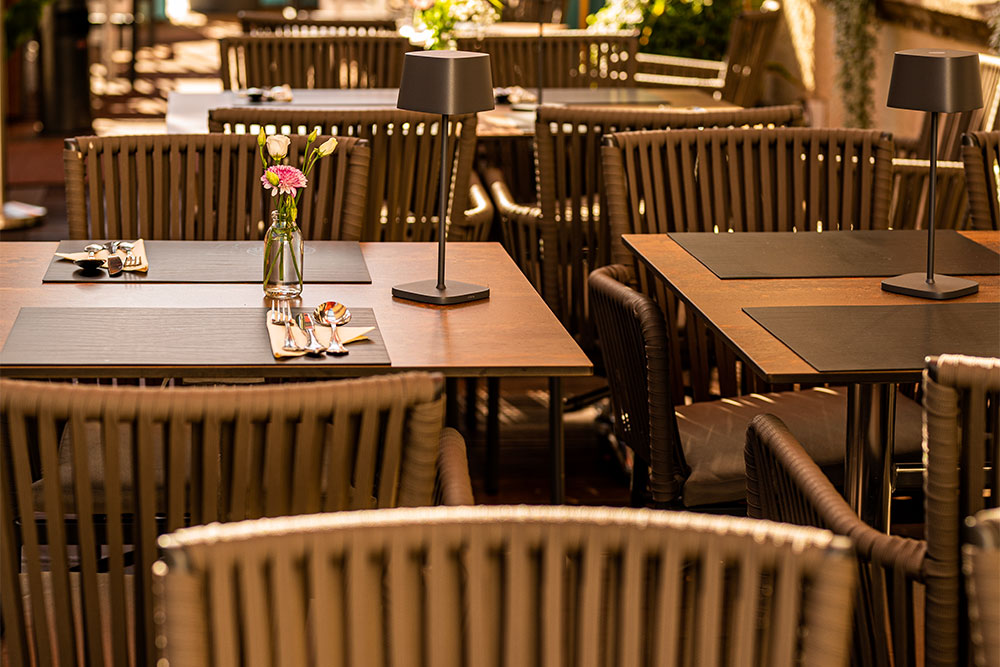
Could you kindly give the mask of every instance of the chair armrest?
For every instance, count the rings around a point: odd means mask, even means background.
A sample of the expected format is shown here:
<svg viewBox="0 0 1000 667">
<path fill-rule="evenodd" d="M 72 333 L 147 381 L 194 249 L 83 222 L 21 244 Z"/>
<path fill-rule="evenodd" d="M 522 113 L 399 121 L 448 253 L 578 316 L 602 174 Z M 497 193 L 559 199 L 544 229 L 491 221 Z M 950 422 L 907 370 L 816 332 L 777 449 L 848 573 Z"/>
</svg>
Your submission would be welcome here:
<svg viewBox="0 0 1000 667">
<path fill-rule="evenodd" d="M 638 53 L 636 57 L 636 82 L 651 85 L 673 87 L 696 87 L 718 89 L 723 88 L 726 66 L 724 62 L 680 57 Z"/>
<path fill-rule="evenodd" d="M 440 435 L 434 496 L 435 504 L 452 506 L 461 505 L 474 505 L 474 501 L 464 438 L 459 432 L 451 428 L 444 428 Z"/>
<path fill-rule="evenodd" d="M 507 184 L 502 171 L 494 166 L 485 170 L 484 176 L 487 188 L 500 215 L 510 218 L 519 218 L 526 221 L 532 219 L 540 220 L 541 216 L 540 206 L 520 204 L 516 202 Z"/>
<path fill-rule="evenodd" d="M 485 179 L 491 196 L 499 213 L 502 231 L 503 243 L 508 253 L 536 289 L 541 293 L 542 287 L 542 278 L 540 246 L 542 216 L 540 207 L 520 204 L 515 202 L 500 170 L 496 168 L 488 168 L 485 173 Z"/>
<path fill-rule="evenodd" d="M 486 192 L 477 175 L 472 173 L 469 194 L 469 201 L 470 207 L 465 210 L 464 234 L 460 240 L 469 241 L 487 241 L 489 237 L 495 212 L 493 203 Z"/>
</svg>

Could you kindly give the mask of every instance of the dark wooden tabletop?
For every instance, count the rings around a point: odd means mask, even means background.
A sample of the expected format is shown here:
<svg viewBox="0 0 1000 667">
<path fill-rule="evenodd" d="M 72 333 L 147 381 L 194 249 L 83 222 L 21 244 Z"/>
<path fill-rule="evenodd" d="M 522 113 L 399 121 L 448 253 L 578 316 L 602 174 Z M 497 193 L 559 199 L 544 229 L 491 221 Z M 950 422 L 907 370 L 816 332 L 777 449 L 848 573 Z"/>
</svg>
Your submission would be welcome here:
<svg viewBox="0 0 1000 667">
<path fill-rule="evenodd" d="M 762 378 L 773 383 L 822 382 L 902 382 L 919 380 L 920 371 L 820 373 L 741 310 L 745 307 L 827 305 L 910 305 L 936 302 L 881 291 L 881 278 L 766 279 L 722 280 L 668 236 L 664 235 L 623 235 L 624 243 L 645 265 L 649 267 L 688 305 L 700 313 L 711 327 L 725 339 L 740 358 Z M 1000 275 L 971 277 L 980 283 L 979 293 L 942 303 L 1000 302 Z M 994 251 L 1000 251 L 1000 231 L 976 231 L 962 234 Z"/>
<path fill-rule="evenodd" d="M 63 377 L 137 376 L 144 377 L 196 376 L 257 377 L 353 376 L 386 371 L 433 370 L 452 376 L 576 376 L 592 374 L 591 363 L 498 243 L 448 243 L 447 278 L 489 285 L 490 299 L 446 308 L 419 304 L 392 298 L 392 285 L 436 276 L 436 243 L 362 243 L 362 250 L 372 278 L 372 284 L 307 284 L 297 306 L 311 307 L 325 300 L 335 300 L 352 307 L 372 307 L 392 362 L 390 367 L 369 368 L 346 365 L 223 364 L 208 366 L 134 366 L 109 368 L 100 366 L 7 366 L 0 369 L 3 375 Z M 5 341 L 21 307 L 234 308 L 267 308 L 260 284 L 141 284 L 137 282 L 42 284 L 42 277 L 57 246 L 56 242 L 4 242 L 0 244 L 0 341 Z M 39 336 L 39 344 L 72 344 L 73 331 L 51 331 Z"/>
</svg>

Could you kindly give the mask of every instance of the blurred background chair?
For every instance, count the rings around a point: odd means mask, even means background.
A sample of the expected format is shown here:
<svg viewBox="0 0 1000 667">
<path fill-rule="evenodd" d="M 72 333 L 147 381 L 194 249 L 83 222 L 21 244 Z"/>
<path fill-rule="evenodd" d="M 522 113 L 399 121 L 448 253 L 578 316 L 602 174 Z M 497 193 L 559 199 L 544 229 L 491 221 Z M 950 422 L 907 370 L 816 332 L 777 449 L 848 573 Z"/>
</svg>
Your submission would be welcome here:
<svg viewBox="0 0 1000 667">
<path fill-rule="evenodd" d="M 64 157 L 70 238 L 78 239 L 131 238 L 185 240 L 261 240 L 269 224 L 273 199 L 259 183 L 263 171 L 256 136 L 209 134 L 106 137 L 78 137 L 67 141 Z M 309 177 L 313 187 L 307 188 L 299 207 L 298 223 L 306 239 L 359 240 L 367 190 L 369 151 L 366 142 L 355 137 L 340 137 L 336 152 L 317 162 Z M 289 163 L 298 165 L 307 138 L 294 137 L 289 148 Z"/>
<path fill-rule="evenodd" d="M 970 628 L 970 637 L 972 641 L 974 664 L 983 667 L 1000 663 L 1000 509 L 994 508 L 982 511 L 967 520 L 967 541 L 963 548 L 963 571 L 966 582 Z"/>
<path fill-rule="evenodd" d="M 978 229 L 1000 229 L 1000 131 L 992 132 L 973 132 L 965 136 L 965 143 L 962 150 L 962 156 L 968 190 L 968 197 L 972 227 Z"/>
<path fill-rule="evenodd" d="M 382 31 L 396 31 L 396 21 L 392 19 L 337 19 L 324 17 L 322 12 L 299 11 L 294 18 L 287 18 L 281 12 L 251 11 L 239 11 L 237 16 L 243 33 L 247 35 L 296 35 L 301 36 L 327 34 L 344 34 L 349 33 L 364 34 Z"/>
<path fill-rule="evenodd" d="M 862 569 L 854 651 L 857 660 L 883 662 L 890 646 L 897 664 L 910 664 L 921 651 L 927 665 L 969 665 L 969 636 L 965 594 L 961 577 L 961 534 L 965 518 L 996 505 L 1000 480 L 996 468 L 1000 398 L 1000 359 L 982 359 L 952 355 L 931 356 L 923 373 L 924 445 L 925 539 L 919 541 L 890 538 L 864 524 L 835 490 L 787 428 L 772 416 L 756 417 L 747 434 L 747 500 L 750 517 L 828 528 L 853 539 Z M 916 646 L 915 618 L 923 618 L 924 647 Z"/>
<path fill-rule="evenodd" d="M 12 665 L 28 665 L 30 654 L 42 665 L 82 663 L 121 666 L 155 663 L 151 567 L 157 556 L 157 534 L 208 522 L 353 509 L 473 502 L 464 442 L 456 431 L 443 428 L 443 379 L 437 375 L 415 373 L 366 379 L 273 386 L 145 389 L 0 380 L 2 426 L 0 480 L 0 513 L 4 649 Z"/>
<path fill-rule="evenodd" d="M 434 665 L 485 664 L 699 665 L 734 664 L 751 655 L 758 664 L 846 665 L 849 636 L 849 601 L 855 584 L 848 543 L 825 532 L 732 518 L 620 509 L 553 507 L 471 507 L 442 510 L 394 510 L 275 520 L 191 529 L 163 537 L 164 560 L 156 566 L 164 609 L 163 640 L 170 663 L 197 667 L 247 662 L 247 655 L 260 656 L 262 664 L 307 664 L 310 656 L 330 656 L 355 665 L 402 664 L 415 660 Z"/>
</svg>

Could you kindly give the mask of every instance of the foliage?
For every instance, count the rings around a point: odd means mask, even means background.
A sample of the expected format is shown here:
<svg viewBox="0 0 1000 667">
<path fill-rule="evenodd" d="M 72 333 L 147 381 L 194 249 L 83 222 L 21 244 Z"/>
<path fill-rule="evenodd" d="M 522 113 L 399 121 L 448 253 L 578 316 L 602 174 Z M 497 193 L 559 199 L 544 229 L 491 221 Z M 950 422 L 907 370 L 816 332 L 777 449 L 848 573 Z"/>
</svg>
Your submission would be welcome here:
<svg viewBox="0 0 1000 667">
<path fill-rule="evenodd" d="M 50 4 L 53 0 L 17 0 L 7 8 L 4 17 L 5 40 L 6 50 L 4 57 L 8 57 L 25 43 L 33 37 L 38 28 L 45 6 Z"/>
<path fill-rule="evenodd" d="M 836 37 L 835 50 L 839 65 L 837 79 L 846 115 L 846 125 L 851 127 L 866 128 L 873 126 L 873 83 L 875 71 L 874 53 L 876 45 L 874 3 L 870 0 L 830 0 L 835 16 L 835 31 Z"/>
<path fill-rule="evenodd" d="M 503 6 L 500 0 L 410 0 L 415 9 L 414 24 L 407 35 L 412 43 L 420 44 L 427 49 L 442 49 L 449 48 L 456 28 L 463 24 L 471 24 L 477 27 L 483 27 L 492 24 L 498 20 Z"/>
<path fill-rule="evenodd" d="M 606 5 L 588 18 L 589 29 L 597 31 L 640 28 L 640 48 L 641 52 L 715 60 L 724 58 L 729 39 L 731 23 L 741 11 L 759 8 L 763 0 L 608 0 Z"/>
</svg>

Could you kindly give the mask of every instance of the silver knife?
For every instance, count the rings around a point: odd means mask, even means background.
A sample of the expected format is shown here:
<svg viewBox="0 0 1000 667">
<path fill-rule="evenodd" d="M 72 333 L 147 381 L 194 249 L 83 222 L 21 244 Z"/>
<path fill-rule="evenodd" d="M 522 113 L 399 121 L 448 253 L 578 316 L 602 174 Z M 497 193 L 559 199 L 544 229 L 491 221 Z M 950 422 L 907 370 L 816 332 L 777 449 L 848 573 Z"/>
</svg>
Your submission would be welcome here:
<svg viewBox="0 0 1000 667">
<path fill-rule="evenodd" d="M 322 354 L 327 349 L 318 340 L 315 335 L 315 327 L 309 314 L 307 313 L 301 313 L 297 315 L 297 323 L 300 329 L 306 333 L 308 339 L 307 344 L 303 349 L 310 354 Z"/>
</svg>

